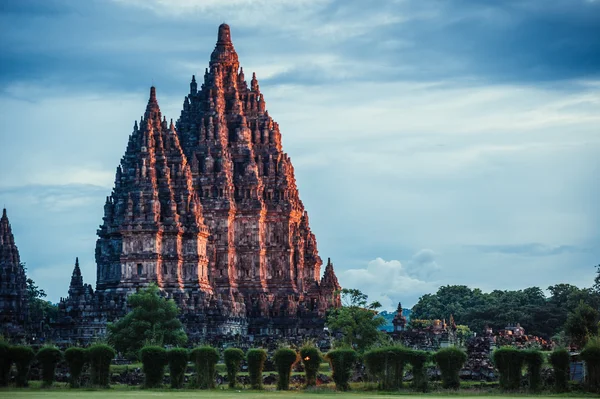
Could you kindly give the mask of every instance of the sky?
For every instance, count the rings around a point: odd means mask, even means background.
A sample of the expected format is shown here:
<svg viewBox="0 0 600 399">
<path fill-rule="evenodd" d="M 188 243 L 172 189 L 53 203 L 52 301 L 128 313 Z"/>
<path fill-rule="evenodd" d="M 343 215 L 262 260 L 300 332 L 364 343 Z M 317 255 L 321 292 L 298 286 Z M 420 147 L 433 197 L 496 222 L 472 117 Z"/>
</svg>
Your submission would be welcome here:
<svg viewBox="0 0 600 399">
<path fill-rule="evenodd" d="M 411 308 L 420 296 L 448 284 L 462 284 L 490 291 L 568 283 L 583 287 L 591 287 L 600 254 L 600 0 L 509 0 L 489 2 L 462 0 L 3 0 L 0 5 L 0 201 L 6 208 L 26 271 L 54 302 L 66 295 L 75 257 L 79 257 L 85 282 L 95 284 L 96 268 L 94 258 L 96 230 L 102 221 L 104 199 L 111 193 L 115 171 L 135 122 L 144 111 L 150 86 L 155 85 L 162 112 L 177 120 L 193 73 L 202 76 L 216 41 L 218 24 L 227 22 L 246 77 L 256 72 L 270 115 L 280 124 L 284 149 L 294 164 L 298 187 L 323 259 L 332 258 L 341 286 L 360 289 L 392 311 L 399 301 Z"/>
</svg>

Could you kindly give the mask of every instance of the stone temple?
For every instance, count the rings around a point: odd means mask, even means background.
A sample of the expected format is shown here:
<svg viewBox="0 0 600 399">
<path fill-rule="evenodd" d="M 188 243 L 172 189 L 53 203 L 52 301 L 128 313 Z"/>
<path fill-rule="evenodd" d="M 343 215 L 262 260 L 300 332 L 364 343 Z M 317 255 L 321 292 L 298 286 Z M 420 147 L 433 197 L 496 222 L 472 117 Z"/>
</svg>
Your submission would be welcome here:
<svg viewBox="0 0 600 399">
<path fill-rule="evenodd" d="M 318 253 L 316 239 L 310 228 L 308 215 L 300 199 L 290 158 L 283 151 L 279 126 L 269 115 L 255 74 L 248 85 L 231 40 L 229 25 L 219 26 L 218 40 L 201 83 L 192 75 L 189 94 L 184 97 L 182 113 L 176 123 L 168 122 L 160 111 L 156 90 L 153 86 L 144 114 L 135 124 L 124 155 L 117 169 L 113 191 L 106 201 L 96 247 L 97 277 L 96 290 L 84 283 L 79 266 L 75 266 L 68 297 L 59 304 L 61 317 L 55 329 L 60 338 L 85 340 L 104 333 L 106 323 L 127 313 L 126 296 L 152 283 L 157 284 L 166 297 L 174 299 L 181 309 L 181 317 L 191 339 L 215 335 L 280 335 L 305 334 L 323 330 L 325 311 L 339 305 L 339 284 L 330 261 L 321 279 L 322 261 Z"/>
</svg>

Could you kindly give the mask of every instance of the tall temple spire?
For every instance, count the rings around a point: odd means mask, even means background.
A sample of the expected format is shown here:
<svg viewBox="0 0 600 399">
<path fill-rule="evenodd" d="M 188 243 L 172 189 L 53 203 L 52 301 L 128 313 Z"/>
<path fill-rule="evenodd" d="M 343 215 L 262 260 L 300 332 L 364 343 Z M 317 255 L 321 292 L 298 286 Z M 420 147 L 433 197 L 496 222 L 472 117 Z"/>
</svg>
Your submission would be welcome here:
<svg viewBox="0 0 600 399">
<path fill-rule="evenodd" d="M 210 64 L 211 68 L 217 64 L 230 66 L 234 66 L 237 71 L 239 65 L 238 56 L 234 48 L 231 38 L 230 27 L 224 23 L 219 26 L 217 43 L 211 55 L 211 59 Z"/>
<path fill-rule="evenodd" d="M 69 295 L 71 296 L 75 295 L 79 293 L 83 290 L 83 280 L 79 264 L 78 256 L 76 260 L 73 272 L 69 289 Z"/>
<path fill-rule="evenodd" d="M 151 86 L 150 91 L 150 95 L 146 109 L 144 117 L 147 119 L 154 119 L 158 118 L 160 121 L 161 114 L 156 95 L 156 88 L 153 86 Z"/>
</svg>

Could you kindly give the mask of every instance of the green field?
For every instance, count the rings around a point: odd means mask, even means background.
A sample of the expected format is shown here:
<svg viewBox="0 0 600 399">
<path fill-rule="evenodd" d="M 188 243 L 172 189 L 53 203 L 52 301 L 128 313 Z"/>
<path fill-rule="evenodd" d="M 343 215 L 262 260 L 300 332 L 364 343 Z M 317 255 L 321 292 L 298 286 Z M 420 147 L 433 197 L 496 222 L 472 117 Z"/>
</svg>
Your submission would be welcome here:
<svg viewBox="0 0 600 399">
<path fill-rule="evenodd" d="M 390 393 L 366 392 L 335 392 L 327 390 L 312 392 L 299 392 L 289 391 L 285 392 L 271 391 L 250 391 L 216 390 L 209 391 L 195 390 L 170 391 L 162 390 L 116 389 L 95 391 L 91 390 L 52 389 L 48 390 L 9 389 L 0 391 L 0 398 L 38 398 L 51 399 L 74 398 L 114 399 L 119 398 L 169 398 L 178 399 L 211 398 L 224 399 L 237 398 L 250 399 L 267 398 L 276 399 L 281 398 L 296 399 L 340 398 L 371 399 L 394 398 L 401 396 L 413 396 L 426 397 L 430 399 L 465 398 L 496 399 L 505 397 L 513 399 L 524 398 L 536 398 L 543 399 L 550 398 L 573 397 L 591 398 L 595 396 L 586 394 L 578 395 L 571 394 L 565 395 L 525 395 L 521 394 L 509 395 L 493 395 L 478 393 L 436 393 L 426 394 L 406 393 L 408 392 L 394 394 Z"/>
</svg>

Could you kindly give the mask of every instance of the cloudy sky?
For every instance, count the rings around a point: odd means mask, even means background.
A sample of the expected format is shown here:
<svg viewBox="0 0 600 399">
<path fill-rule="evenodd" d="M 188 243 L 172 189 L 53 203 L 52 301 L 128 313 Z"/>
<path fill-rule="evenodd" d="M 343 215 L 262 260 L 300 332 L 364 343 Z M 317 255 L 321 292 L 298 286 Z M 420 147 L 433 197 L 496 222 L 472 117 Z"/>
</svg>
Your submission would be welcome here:
<svg viewBox="0 0 600 399">
<path fill-rule="evenodd" d="M 301 197 L 309 213 L 322 258 L 332 257 L 342 286 L 361 289 L 390 309 L 400 300 L 408 308 L 422 295 L 446 284 L 464 284 L 486 290 L 542 287 L 561 282 L 590 287 L 600 256 L 600 0 L 509 0 L 489 2 L 462 0 L 3 0 L 0 5 L 0 205 L 6 205 L 21 255 L 31 277 L 56 301 L 66 294 L 75 257 L 79 256 L 86 281 L 95 283 L 95 234 L 133 123 L 144 111 L 150 85 L 155 84 L 163 113 L 176 120 L 192 74 L 202 75 L 216 40 L 218 24 L 230 23 L 233 41 L 247 76 L 256 71 L 270 113 L 281 125 L 284 149 L 292 157 Z"/>
</svg>

